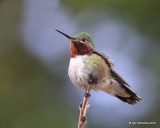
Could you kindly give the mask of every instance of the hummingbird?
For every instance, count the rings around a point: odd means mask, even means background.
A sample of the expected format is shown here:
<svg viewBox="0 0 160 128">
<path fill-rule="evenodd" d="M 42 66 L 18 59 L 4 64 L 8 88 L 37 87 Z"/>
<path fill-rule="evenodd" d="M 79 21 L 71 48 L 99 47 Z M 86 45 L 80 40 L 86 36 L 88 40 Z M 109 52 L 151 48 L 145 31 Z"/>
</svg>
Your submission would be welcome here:
<svg viewBox="0 0 160 128">
<path fill-rule="evenodd" d="M 74 36 L 70 36 L 58 30 L 55 30 L 60 33 L 66 37 L 70 40 L 70 48 L 71 56 L 68 70 L 68 74 L 70 78 L 70 79 L 75 86 L 81 89 L 87 90 L 88 85 L 89 86 L 91 90 L 95 90 L 96 91 L 100 90 L 109 94 L 117 98 L 126 103 L 133 105 L 142 100 L 137 94 L 130 89 L 130 85 L 114 70 L 114 66 L 112 60 L 107 56 L 102 53 L 98 52 L 95 48 L 95 46 L 92 40 L 91 35 L 85 32 L 81 32 Z"/>
</svg>

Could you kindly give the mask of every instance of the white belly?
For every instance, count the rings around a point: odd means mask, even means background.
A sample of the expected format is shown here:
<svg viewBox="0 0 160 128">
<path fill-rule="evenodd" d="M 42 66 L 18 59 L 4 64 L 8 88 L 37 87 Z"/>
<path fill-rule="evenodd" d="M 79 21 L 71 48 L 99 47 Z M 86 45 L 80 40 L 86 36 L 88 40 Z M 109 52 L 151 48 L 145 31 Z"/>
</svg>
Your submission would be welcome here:
<svg viewBox="0 0 160 128">
<path fill-rule="evenodd" d="M 88 56 L 86 55 L 82 55 L 84 56 L 76 56 L 76 58 L 71 58 L 70 61 L 68 72 L 69 76 L 71 80 L 75 86 L 82 89 L 86 89 L 88 86 L 89 75 L 91 71 L 88 70 L 85 66 L 85 60 L 86 60 Z M 98 80 L 98 83 L 94 85 L 93 83 L 91 86 L 91 88 L 95 90 L 99 90 L 101 87 L 106 86 L 106 85 L 108 82 L 109 81 L 107 76 L 104 76 L 104 78 Z"/>
</svg>

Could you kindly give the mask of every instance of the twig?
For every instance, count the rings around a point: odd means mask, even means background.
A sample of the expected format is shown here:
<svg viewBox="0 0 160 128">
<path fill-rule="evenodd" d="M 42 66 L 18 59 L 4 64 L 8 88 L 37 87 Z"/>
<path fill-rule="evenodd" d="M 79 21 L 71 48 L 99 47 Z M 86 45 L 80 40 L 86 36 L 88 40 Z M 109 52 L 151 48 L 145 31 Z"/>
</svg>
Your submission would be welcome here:
<svg viewBox="0 0 160 128">
<path fill-rule="evenodd" d="M 84 127 L 86 123 L 86 117 L 88 110 L 89 106 L 90 106 L 88 102 L 88 99 L 90 95 L 89 93 L 90 91 L 90 87 L 88 84 L 88 87 L 86 91 L 84 96 L 83 101 L 80 105 L 79 109 L 80 109 L 79 119 L 78 124 L 78 128 L 84 128 Z"/>
</svg>

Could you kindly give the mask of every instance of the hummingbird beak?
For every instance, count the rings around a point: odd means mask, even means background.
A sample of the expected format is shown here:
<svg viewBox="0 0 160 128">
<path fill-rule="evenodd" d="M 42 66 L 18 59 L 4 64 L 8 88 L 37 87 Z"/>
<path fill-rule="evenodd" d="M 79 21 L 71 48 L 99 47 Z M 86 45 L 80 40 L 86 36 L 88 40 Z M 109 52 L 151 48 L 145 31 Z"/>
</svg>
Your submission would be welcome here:
<svg viewBox="0 0 160 128">
<path fill-rule="evenodd" d="M 73 41 L 77 39 L 75 38 L 74 38 L 58 30 L 55 30 L 60 33 L 66 37 L 71 41 Z"/>
</svg>

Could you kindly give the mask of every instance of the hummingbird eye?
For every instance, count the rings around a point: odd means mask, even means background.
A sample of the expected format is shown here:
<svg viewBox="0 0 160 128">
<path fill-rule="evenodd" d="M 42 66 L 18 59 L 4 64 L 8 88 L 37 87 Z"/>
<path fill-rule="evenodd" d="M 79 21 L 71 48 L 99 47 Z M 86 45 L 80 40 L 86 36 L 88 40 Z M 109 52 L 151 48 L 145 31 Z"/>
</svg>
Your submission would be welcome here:
<svg viewBox="0 0 160 128">
<path fill-rule="evenodd" d="M 86 38 L 84 38 L 80 39 L 84 42 L 86 41 Z"/>
</svg>

